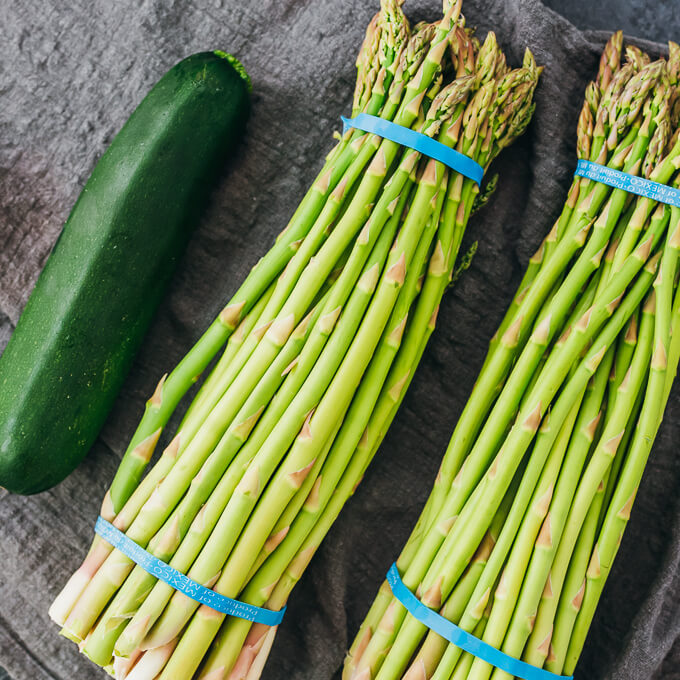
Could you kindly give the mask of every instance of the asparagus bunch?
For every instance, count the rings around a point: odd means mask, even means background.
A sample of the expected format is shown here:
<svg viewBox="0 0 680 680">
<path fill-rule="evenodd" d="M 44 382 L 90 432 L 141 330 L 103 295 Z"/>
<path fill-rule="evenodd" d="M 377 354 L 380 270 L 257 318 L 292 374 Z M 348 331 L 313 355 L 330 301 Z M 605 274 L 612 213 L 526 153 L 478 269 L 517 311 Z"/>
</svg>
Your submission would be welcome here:
<svg viewBox="0 0 680 680">
<path fill-rule="evenodd" d="M 680 357 L 680 296 L 677 285 L 680 242 L 680 210 L 575 176 L 560 217 L 531 260 L 516 295 L 495 337 L 469 400 L 457 424 L 429 499 L 397 563 L 403 581 L 423 602 L 465 630 L 511 656 L 558 674 L 572 674 L 630 514 L 640 480 L 662 417 Z M 607 42 L 596 79 L 587 87 L 577 133 L 577 157 L 666 184 L 679 185 L 680 149 L 677 112 L 680 47 L 671 43 L 669 58 L 653 61 L 634 46 L 624 50 L 621 32 Z M 444 641 L 408 613 L 384 582 L 345 660 L 344 680 L 501 680 L 512 676 Z"/>
<path fill-rule="evenodd" d="M 375 135 L 349 129 L 340 139 L 286 229 L 198 343 L 155 391 L 103 503 L 102 516 L 161 560 L 221 594 L 272 609 L 280 609 L 374 455 L 402 399 L 434 326 L 440 301 L 451 280 L 460 245 L 479 190 L 475 183 L 441 164 Z M 528 51 L 521 69 L 510 69 L 492 33 L 480 44 L 466 27 L 459 2 L 447 3 L 441 20 L 410 27 L 398 0 L 383 0 L 380 11 L 369 25 L 359 56 L 353 111 L 371 113 L 419 131 L 476 160 L 484 168 L 525 129 L 533 111 L 532 97 L 540 71 Z M 258 676 L 275 633 L 241 619 L 228 618 L 160 582 L 102 539 L 96 537 L 90 552 L 54 602 L 49 614 L 88 657 L 122 679 L 254 678 Z M 165 424 L 195 377 L 227 343 L 163 454 L 142 478 Z"/>
</svg>

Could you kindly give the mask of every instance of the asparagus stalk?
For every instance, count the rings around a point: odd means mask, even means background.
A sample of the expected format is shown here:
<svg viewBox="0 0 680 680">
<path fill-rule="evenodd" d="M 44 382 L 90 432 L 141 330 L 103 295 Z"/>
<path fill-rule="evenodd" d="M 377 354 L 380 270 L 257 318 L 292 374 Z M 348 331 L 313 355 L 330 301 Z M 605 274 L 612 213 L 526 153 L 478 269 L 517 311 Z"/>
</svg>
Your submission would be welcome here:
<svg viewBox="0 0 680 680">
<path fill-rule="evenodd" d="M 677 315 L 678 301 L 672 302 L 675 275 L 678 259 L 678 209 L 672 208 L 674 227 L 669 230 L 668 242 L 662 261 L 661 275 L 656 284 L 656 321 L 654 331 L 654 346 L 645 396 L 640 417 L 620 479 L 606 515 L 590 564 L 583 606 L 579 612 L 566 655 L 564 667 L 569 673 L 579 656 L 597 604 L 629 519 L 636 492 L 668 399 L 672 379 L 668 377 L 669 355 L 673 363 L 670 373 L 674 376 L 678 360 L 677 339 L 671 343 L 671 319 Z"/>
<path fill-rule="evenodd" d="M 181 399 L 229 336 L 264 286 L 280 273 L 297 250 L 301 239 L 308 233 L 325 202 L 339 184 L 347 186 L 349 179 L 344 176 L 361 150 L 365 136 L 359 136 L 328 160 L 290 222 L 278 238 L 273 250 L 258 263 L 249 277 L 221 314 L 172 374 L 162 379 L 147 406 L 144 416 L 127 450 L 110 490 L 105 497 L 101 513 L 104 518 L 113 521 L 134 490 L 138 498 L 131 511 L 148 499 L 157 482 L 168 473 L 165 465 L 144 487 L 146 494 L 136 487 L 150 459 L 163 427 Z M 399 103 L 403 89 L 403 82 L 422 61 L 423 43 L 418 41 L 402 61 L 406 23 L 397 2 L 385 2 L 376 22 L 377 30 L 381 30 L 385 70 L 391 75 L 395 64 L 400 63 L 402 80 L 397 81 L 394 95 L 387 103 L 383 116 L 392 117 Z M 51 610 L 54 619 L 62 625 L 84 588 L 84 584 L 96 571 L 106 556 L 106 547 L 96 537 L 88 563 L 83 565 L 80 575 L 69 582 L 58 602 Z M 384 88 L 373 97 L 372 89 L 367 113 L 379 113 L 385 96 Z M 358 165 L 358 172 L 370 157 L 370 149 L 365 149 Z M 382 81 L 383 86 L 390 86 L 390 75 Z M 370 143 L 374 148 L 380 140 L 373 138 Z M 386 32 L 383 27 L 388 24 L 392 27 Z M 264 277 L 269 277 L 267 281 L 259 281 Z M 129 517 L 125 523 L 125 528 L 130 522 Z"/>
<path fill-rule="evenodd" d="M 334 347 L 330 350 L 332 358 L 342 357 L 342 352 L 338 350 L 338 348 Z M 306 405 L 299 415 L 304 417 L 304 415 L 309 409 Z M 315 370 L 318 375 L 326 375 L 326 374 L 315 366 Z M 372 291 L 368 291 L 369 298 Z M 348 332 L 347 337 L 348 341 L 350 336 Z M 332 375 L 332 370 L 329 374 Z M 301 425 L 301 420 L 299 424 Z M 396 260 L 395 262 L 394 264 L 396 264 Z M 324 384 L 326 383 L 321 383 Z"/>
<path fill-rule="evenodd" d="M 310 525 L 328 502 L 328 496 L 334 492 L 333 504 L 334 512 L 324 513 L 326 517 L 322 521 L 322 534 L 318 526 L 314 527 L 316 535 L 323 535 L 358 482 L 368 461 L 363 460 L 357 465 L 353 459 L 350 467 L 335 491 L 337 481 L 335 477 L 324 476 L 322 485 L 306 508 L 308 512 L 306 518 L 308 522 L 296 523 L 285 539 L 282 548 L 299 545 Z M 449 255 L 449 263 L 442 262 L 442 258 L 445 248 L 446 228 L 439 239 L 431 261 L 428 274 L 413 322 L 408 329 L 404 348 L 410 347 L 416 350 L 422 341 L 421 332 L 415 331 L 424 327 L 432 328 L 432 308 L 426 293 L 429 284 L 443 278 L 449 279 L 455 257 L 455 253 Z M 376 398 L 370 396 L 382 382 L 369 373 L 369 378 L 362 384 L 362 388 L 352 404 L 352 409 L 346 419 L 346 423 L 351 423 L 349 430 L 344 428 L 340 437 L 334 444 L 334 450 L 340 455 L 348 448 L 348 436 L 354 443 L 349 447 L 350 451 L 358 441 L 365 422 L 364 418 L 358 418 L 361 414 L 370 412 L 369 404 Z M 404 393 L 404 382 L 413 370 L 402 370 L 395 366 L 398 377 L 388 389 L 384 388 L 385 401 L 390 405 Z M 261 575 L 257 581 L 251 583 L 245 593 L 249 600 L 257 596 L 258 583 L 262 584 L 262 592 L 269 592 L 270 584 L 280 577 L 280 570 L 273 574 L 271 568 Z M 382 346 L 388 357 L 399 347 L 398 336 L 391 332 L 385 336 Z M 373 360 L 370 369 L 377 369 L 378 374 L 389 367 L 389 358 L 385 361 L 379 352 Z M 403 324 L 399 320 L 403 314 L 395 309 L 396 328 L 403 328 Z M 398 357 L 413 357 L 414 351 L 401 353 L 401 347 Z M 329 468 L 342 472 L 341 466 L 331 466 L 329 460 Z M 280 564 L 281 551 L 278 550 L 276 562 Z M 303 553 L 311 558 L 311 551 L 307 548 Z M 214 649 L 219 650 L 221 645 L 217 644 Z M 387 329 L 394 327 L 391 321 Z M 440 297 L 444 287 L 438 284 L 441 288 Z M 444 226 L 449 222 L 444 218 Z M 375 419 L 375 410 L 371 420 Z M 453 194 L 450 189 L 449 198 Z M 296 583 L 296 578 L 290 585 Z M 239 626 L 239 621 L 233 624 Z M 318 545 L 319 539 L 314 544 Z M 459 183 L 455 179 L 455 185 Z M 373 453 L 376 447 L 372 447 Z"/>
<path fill-rule="evenodd" d="M 338 327 L 328 324 L 332 319 L 337 319 L 337 307 L 333 307 L 334 301 L 327 305 L 329 308 L 326 323 L 319 324 L 315 330 L 319 333 L 320 342 L 329 336 L 332 328 L 339 331 L 339 335 L 333 335 L 335 341 L 326 352 L 329 357 L 342 357 L 342 343 L 347 343 L 351 337 L 354 325 L 362 312 L 370 297 L 366 290 L 361 292 L 361 285 L 353 295 L 356 302 L 345 309 L 350 313 L 340 319 Z M 120 653 L 125 653 L 141 643 L 144 636 L 159 615 L 173 591 L 166 584 L 158 583 L 148 602 L 154 601 L 153 608 L 144 603 L 131 622 L 130 631 L 126 630 L 123 636 L 123 644 L 119 643 L 117 648 Z M 295 366 L 286 380 L 292 380 L 293 389 L 288 393 L 289 399 L 280 404 L 285 408 L 275 410 L 276 420 L 263 431 L 253 433 L 257 436 L 253 454 L 258 453 L 272 431 L 274 426 L 286 412 L 285 410 L 299 390 L 312 367 L 316 364 L 319 348 L 315 349 L 313 345 L 308 344 L 304 350 L 313 349 L 311 354 L 303 352 L 302 361 Z M 364 289 L 373 285 L 379 271 L 382 267 L 399 221 L 399 214 L 395 211 L 388 226 L 381 235 L 374 253 L 365 266 L 362 277 Z M 206 541 L 209 535 L 214 542 L 222 525 L 231 536 L 238 535 L 238 528 L 232 524 L 231 517 L 241 514 L 244 500 L 229 500 L 234 491 L 232 487 L 228 495 L 220 494 L 224 502 L 218 504 L 220 518 L 218 528 L 211 522 L 205 535 Z M 253 465 L 253 460 L 249 452 L 235 468 L 243 474 L 246 465 Z M 191 561 L 184 559 L 177 568 L 188 569 L 197 555 L 197 551 L 191 550 Z M 220 517 L 228 506 L 228 499 L 232 507 L 232 514 L 224 518 Z M 207 553 L 218 557 L 225 554 L 224 549 L 220 551 Z M 166 595 L 164 599 L 154 598 L 157 593 Z M 248 504 L 255 501 L 247 494 Z M 396 206 L 403 206 L 403 197 Z M 242 526 L 243 517 L 238 526 Z M 247 486 L 242 491 L 247 492 Z M 347 327 L 343 332 L 343 326 Z"/>
<path fill-rule="evenodd" d="M 610 305 L 623 291 L 637 271 L 645 263 L 652 241 L 652 236 L 636 258 L 632 258 L 612 282 L 607 293 L 606 301 L 595 305 L 587 320 L 570 335 L 559 353 L 551 357 L 541 373 L 541 377 L 528 399 L 528 405 L 521 410 L 517 420 L 525 426 L 512 428 L 504 449 L 505 454 L 499 464 L 489 468 L 493 475 L 490 485 L 497 489 L 495 496 L 500 501 L 503 484 L 508 482 L 518 463 L 518 458 L 510 454 L 511 444 L 518 447 L 516 456 L 522 455 L 538 429 L 543 414 L 570 364 L 591 338 L 602 322 L 615 311 Z M 404 581 L 412 590 L 421 585 L 425 593 L 436 584 L 437 598 L 439 592 L 445 592 L 446 585 L 436 582 L 441 575 L 439 566 L 447 551 L 447 547 L 429 568 L 429 578 L 424 575 L 433 555 L 445 541 L 452 546 L 462 533 L 460 517 L 446 538 L 439 533 L 429 532 L 427 550 L 424 546 L 404 575 Z M 442 510 L 441 520 L 455 516 L 460 512 L 467 496 L 465 485 L 471 492 L 480 474 L 491 463 L 486 452 L 496 443 L 508 423 L 504 418 L 499 426 L 493 423 L 494 428 L 488 442 L 481 436 L 478 440 L 467 464 L 462 470 L 460 486 Z M 545 320 L 538 324 L 534 333 L 512 373 L 522 373 L 527 369 L 522 359 L 527 357 L 526 363 L 537 361 L 548 341 L 550 330 Z M 457 544 L 457 567 L 446 574 L 446 583 L 455 582 L 460 573 L 461 566 L 473 551 L 486 528 L 482 519 L 478 524 L 474 533 L 470 532 L 465 536 L 466 542 L 464 550 Z M 504 389 L 515 395 L 518 390 L 509 382 Z M 397 621 L 403 620 L 405 612 L 401 607 Z M 507 470 L 502 477 L 498 471 L 498 467 Z M 488 421 L 484 428 L 487 432 L 492 422 Z M 507 467 L 503 466 L 504 459 L 508 461 Z"/>
<path fill-rule="evenodd" d="M 263 545 L 263 527 L 266 535 L 274 527 L 271 518 L 277 516 L 277 508 L 284 498 L 287 504 L 298 485 L 290 484 L 289 477 L 298 471 L 307 469 L 317 454 L 319 444 L 325 442 L 334 417 L 344 416 L 352 395 L 347 385 L 357 385 L 395 303 L 423 228 L 422 214 L 442 181 L 438 175 L 435 162 L 431 161 L 420 182 L 410 211 L 386 265 L 386 269 L 365 317 L 347 354 L 311 418 L 269 486 L 228 560 L 215 588 L 236 595 L 243 586 L 243 579 L 250 569 L 243 567 Z M 200 609 L 184 633 L 175 653 L 164 670 L 165 677 L 172 677 L 176 666 L 184 671 L 189 652 L 198 663 L 219 626 L 222 617 L 216 617 L 214 612 Z M 302 391 L 297 397 L 307 411 L 312 404 L 302 400 Z M 315 371 L 326 370 L 322 363 L 317 363 Z M 163 627 L 160 619 L 157 626 Z"/>
<path fill-rule="evenodd" d="M 166 517 L 158 509 L 173 507 L 188 487 L 189 483 L 242 405 L 245 397 L 263 375 L 268 365 L 274 360 L 290 333 L 324 280 L 362 222 L 361 217 L 366 205 L 372 203 L 399 148 L 395 143 L 384 140 L 350 204 L 330 236 L 311 261 L 312 250 L 318 243 L 317 239 L 305 240 L 291 262 L 300 261 L 300 267 L 307 263 L 296 283 L 291 268 L 287 269 L 282 292 L 278 284 L 267 306 L 275 309 L 282 305 L 274 321 L 247 359 L 245 364 L 189 443 L 182 456 L 183 466 L 172 469 L 156 491 L 161 503 L 151 497 L 128 530 L 132 539 L 144 545 Z M 131 569 L 132 562 L 115 551 L 108 562 L 109 569 L 101 569 L 82 594 L 66 622 L 65 628 L 73 635 L 80 637 L 90 628 L 101 609 L 118 585 L 115 580 L 126 562 Z M 378 230 L 388 215 L 389 206 L 395 199 L 386 191 L 374 227 Z M 327 205 L 340 206 L 344 189 L 332 195 Z M 312 230 L 320 236 L 325 228 L 325 222 L 317 220 Z M 442 106 L 444 112 L 455 101 L 455 95 L 451 100 L 445 99 Z M 285 303 L 279 303 L 280 298 L 291 292 Z M 398 192 L 401 187 L 396 182 L 392 192 Z M 409 174 L 402 173 L 402 186 Z M 436 119 L 430 122 L 430 126 L 437 125 Z M 407 113 L 411 118 L 415 118 L 415 114 Z M 143 510 L 150 505 L 149 513 Z M 169 488 L 171 495 L 164 493 Z M 110 575 L 114 571 L 114 580 Z"/>
<path fill-rule="evenodd" d="M 339 434 L 333 442 L 331 451 L 312 494 L 307 497 L 302 517 L 296 519 L 281 544 L 250 580 L 242 596 L 249 601 L 266 603 L 273 586 L 281 577 L 287 563 L 292 560 L 300 566 L 300 560 L 296 558 L 296 550 L 305 539 L 312 527 L 318 531 L 316 520 L 332 496 L 340 500 L 340 508 L 344 503 L 348 482 L 346 474 L 339 478 L 347 464 L 346 457 L 351 453 L 363 430 L 364 414 L 370 411 L 371 401 L 375 399 L 375 387 L 380 388 L 380 376 L 389 366 L 394 354 L 400 346 L 404 325 L 405 315 L 415 295 L 421 267 L 417 266 L 411 269 L 404 283 L 404 289 L 383 334 L 380 348 L 371 361 L 367 375 L 353 401 Z M 203 673 L 209 673 L 213 667 L 228 667 L 234 663 L 234 657 L 241 654 L 241 649 L 249 626 L 248 622 L 232 620 L 226 622 L 208 657 Z M 429 239 L 421 239 L 419 248 L 425 256 L 429 249 Z M 438 211 L 434 210 L 434 225 L 438 220 Z M 352 487 L 357 484 L 356 471 L 352 480 Z M 311 558 L 310 550 L 306 550 L 305 555 Z M 284 606 L 269 603 L 268 606 Z"/>
<path fill-rule="evenodd" d="M 506 521 L 463 611 L 451 611 L 451 619 L 512 655 L 558 672 L 572 672 L 601 589 L 601 542 L 607 525 L 612 546 L 618 545 L 660 417 L 669 380 L 665 372 L 670 352 L 674 372 L 680 349 L 670 345 L 671 310 L 678 256 L 671 244 L 677 229 L 666 208 L 586 180 L 575 180 L 559 221 L 533 260 L 510 309 L 493 341 L 476 387 L 457 428 L 424 511 L 398 563 L 404 581 L 426 605 L 439 609 L 466 579 L 468 565 L 522 460 L 528 460 Z M 617 33 L 606 47 L 597 80 L 588 88 L 579 126 L 578 155 L 668 184 L 675 173 L 678 137 L 669 133 L 677 70 L 663 61 L 653 62 L 638 50 L 626 50 L 627 63 L 621 66 L 622 38 Z M 406 612 L 383 586 L 350 650 L 343 677 L 385 680 L 404 678 L 498 680 L 506 674 L 438 639 Z M 635 338 L 639 310 L 654 281 L 655 292 L 644 306 L 640 339 Z M 540 521 L 532 521 L 530 511 L 543 496 L 546 508 Z M 583 587 L 584 565 L 599 531 L 600 537 Z M 654 345 L 654 362 L 646 395 L 642 386 Z M 655 297 L 664 290 L 663 317 L 657 323 Z M 630 428 L 641 401 L 640 431 Z M 581 607 L 590 587 L 589 607 Z M 592 379 L 584 400 L 580 395 Z M 665 245 L 656 252 L 666 233 Z"/>
</svg>

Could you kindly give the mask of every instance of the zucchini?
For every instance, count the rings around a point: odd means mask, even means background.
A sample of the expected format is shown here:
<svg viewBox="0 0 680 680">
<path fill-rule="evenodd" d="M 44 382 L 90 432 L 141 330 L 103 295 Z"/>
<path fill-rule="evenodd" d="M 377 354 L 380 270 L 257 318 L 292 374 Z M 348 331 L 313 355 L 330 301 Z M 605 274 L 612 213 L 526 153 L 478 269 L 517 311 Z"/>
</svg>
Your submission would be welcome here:
<svg viewBox="0 0 680 680">
<path fill-rule="evenodd" d="M 239 62 L 222 52 L 206 52 L 189 56 L 166 73 L 139 105 L 99 161 L 83 189 L 44 268 L 0 361 L 0 486 L 17 493 L 29 494 L 48 489 L 64 479 L 82 460 L 103 425 L 159 303 L 225 157 L 242 136 L 249 108 L 249 81 Z"/>
</svg>

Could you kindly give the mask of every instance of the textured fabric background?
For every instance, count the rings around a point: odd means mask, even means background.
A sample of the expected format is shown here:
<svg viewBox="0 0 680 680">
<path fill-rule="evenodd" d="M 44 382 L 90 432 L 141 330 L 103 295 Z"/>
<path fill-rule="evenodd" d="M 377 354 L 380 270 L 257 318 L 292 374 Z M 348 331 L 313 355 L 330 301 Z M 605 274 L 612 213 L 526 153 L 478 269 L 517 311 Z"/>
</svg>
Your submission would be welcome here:
<svg viewBox="0 0 680 680">
<path fill-rule="evenodd" d="M 159 376 L 174 365 L 220 309 L 243 276 L 285 224 L 327 153 L 340 114 L 348 111 L 354 79 L 354 57 L 378 0 L 261 0 L 257 3 L 240 0 L 120 0 L 114 3 L 101 0 L 24 0 L 0 5 L 0 349 L 5 344 L 72 203 L 107 144 L 154 82 L 181 57 L 205 49 L 226 49 L 242 59 L 254 82 L 254 107 L 247 140 L 225 172 L 113 412 L 94 449 L 77 471 L 56 489 L 29 499 L 0 494 L 0 662 L 16 680 L 105 678 L 48 620 L 47 607 L 88 548 L 100 502 L 143 407 Z M 482 36 L 493 27 L 514 65 L 528 44 L 546 69 L 538 91 L 536 116 L 525 137 L 496 162 L 502 179 L 493 200 L 472 220 L 466 241 L 479 240 L 479 251 L 470 269 L 444 302 L 437 331 L 399 416 L 357 494 L 344 511 L 295 592 L 264 676 L 272 680 L 325 680 L 336 676 L 346 650 L 387 568 L 400 549 L 422 506 L 456 419 L 470 391 L 490 338 L 501 318 L 528 258 L 558 215 L 574 165 L 574 130 L 585 84 L 594 73 L 605 34 L 582 33 L 535 0 L 465 0 L 464 13 Z M 675 390 L 644 481 L 631 524 L 602 602 L 577 677 L 584 680 L 680 679 L 680 456 L 680 390 Z M 413 20 L 438 16 L 439 0 L 408 0 L 405 9 Z"/>
</svg>

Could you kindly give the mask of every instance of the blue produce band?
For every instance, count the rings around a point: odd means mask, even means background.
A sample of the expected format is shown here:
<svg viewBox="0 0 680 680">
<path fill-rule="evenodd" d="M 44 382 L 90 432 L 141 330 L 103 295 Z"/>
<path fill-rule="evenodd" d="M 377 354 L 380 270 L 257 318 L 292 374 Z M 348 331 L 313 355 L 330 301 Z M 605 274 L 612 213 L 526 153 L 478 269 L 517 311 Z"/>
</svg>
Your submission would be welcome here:
<svg viewBox="0 0 680 680">
<path fill-rule="evenodd" d="M 461 649 L 513 676 L 527 680 L 573 680 L 573 676 L 560 676 L 534 666 L 509 656 L 465 631 L 423 604 L 404 584 L 399 574 L 396 564 L 393 564 L 387 574 L 387 580 L 394 595 L 409 612 L 413 616 L 431 630 Z"/>
<path fill-rule="evenodd" d="M 224 596 L 198 583 L 149 553 L 106 520 L 99 516 L 95 526 L 95 532 L 105 540 L 152 575 L 190 598 L 224 614 L 275 627 L 282 621 L 286 608 L 274 611 L 245 603 Z"/>
<path fill-rule="evenodd" d="M 666 204 L 676 207 L 680 207 L 680 190 L 645 178 L 635 176 L 586 160 L 579 160 L 574 174 L 619 189 Z"/>
<path fill-rule="evenodd" d="M 370 114 L 360 113 L 354 118 L 341 117 L 343 124 L 343 133 L 349 128 L 353 128 L 375 134 L 406 147 L 413 149 L 444 164 L 480 185 L 484 174 L 484 168 L 467 156 L 439 142 L 424 134 Z"/>
</svg>

